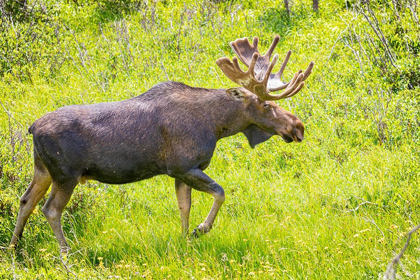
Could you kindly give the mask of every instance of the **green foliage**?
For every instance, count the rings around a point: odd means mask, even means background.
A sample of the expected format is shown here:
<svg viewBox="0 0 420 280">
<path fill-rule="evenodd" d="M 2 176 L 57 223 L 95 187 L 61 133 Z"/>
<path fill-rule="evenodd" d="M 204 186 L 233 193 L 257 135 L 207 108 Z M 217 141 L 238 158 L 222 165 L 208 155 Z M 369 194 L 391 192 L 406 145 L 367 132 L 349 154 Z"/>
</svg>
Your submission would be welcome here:
<svg viewBox="0 0 420 280">
<path fill-rule="evenodd" d="M 302 278 L 318 279 L 341 278 L 355 279 L 380 277 L 393 256 L 393 249 L 403 247 L 405 233 L 420 221 L 418 182 L 420 171 L 420 76 L 418 7 L 411 1 L 321 1 L 319 13 L 313 13 L 310 0 L 293 1 L 290 17 L 284 12 L 283 1 L 152 1 L 123 0 L 79 1 L 14 0 L 0 2 L 0 246 L 7 247 L 16 219 L 20 198 L 32 179 L 32 138 L 26 131 L 33 121 L 46 113 L 67 105 L 123 100 L 140 94 L 155 84 L 170 79 L 196 86 L 215 88 L 234 86 L 215 65 L 216 58 L 233 55 L 228 43 L 236 38 L 260 36 L 261 51 L 266 49 L 275 34 L 282 35 L 277 52 L 282 56 L 290 49 L 293 53 L 285 74 L 286 80 L 313 60 L 315 68 L 303 91 L 281 105 L 299 116 L 306 126 L 305 139 L 301 144 L 286 144 L 276 137 L 252 150 L 242 135 L 220 141 L 211 165 L 206 172 L 226 189 L 227 198 L 213 229 L 208 235 L 196 240 L 186 240 L 180 237 L 180 221 L 173 189 L 173 179 L 163 176 L 133 184 L 113 186 L 93 182 L 78 186 L 63 216 L 64 230 L 74 253 L 70 257 L 71 269 L 82 279 L 100 279 L 109 277 L 161 279 Z M 58 258 L 58 245 L 41 211 L 45 198 L 31 215 L 15 257 L 8 251 L 0 252 L 0 279 L 61 279 L 68 277 Z M 419 239 L 414 234 L 411 243 L 402 260 L 405 268 L 399 275 L 419 277 L 418 263 Z M 211 204 L 211 197 L 194 191 L 191 221 L 191 228 L 203 221 Z"/>
</svg>

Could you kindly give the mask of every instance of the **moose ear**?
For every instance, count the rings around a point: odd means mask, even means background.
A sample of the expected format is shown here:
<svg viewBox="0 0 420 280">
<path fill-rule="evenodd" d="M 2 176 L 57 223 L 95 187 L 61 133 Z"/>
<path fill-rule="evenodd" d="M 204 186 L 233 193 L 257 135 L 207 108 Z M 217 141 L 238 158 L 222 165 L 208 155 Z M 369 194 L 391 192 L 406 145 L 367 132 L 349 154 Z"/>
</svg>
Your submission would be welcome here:
<svg viewBox="0 0 420 280">
<path fill-rule="evenodd" d="M 266 141 L 271 137 L 274 135 L 261 129 L 254 125 L 251 125 L 243 131 L 244 135 L 246 136 L 251 147 L 253 148 L 258 144 Z"/>
<path fill-rule="evenodd" d="M 226 94 L 232 99 L 238 101 L 243 101 L 245 97 L 244 91 L 243 93 L 239 88 L 230 88 L 226 90 Z"/>
</svg>

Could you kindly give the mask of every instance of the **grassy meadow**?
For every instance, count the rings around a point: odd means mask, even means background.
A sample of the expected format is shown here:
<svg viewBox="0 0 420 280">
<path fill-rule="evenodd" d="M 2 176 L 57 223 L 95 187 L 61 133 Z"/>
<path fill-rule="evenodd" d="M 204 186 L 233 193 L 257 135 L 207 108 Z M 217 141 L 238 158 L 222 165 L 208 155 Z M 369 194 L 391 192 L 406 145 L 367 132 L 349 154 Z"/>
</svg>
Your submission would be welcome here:
<svg viewBox="0 0 420 280">
<path fill-rule="evenodd" d="M 360 1 L 320 1 L 319 12 L 312 11 L 312 0 L 292 0 L 290 15 L 285 12 L 283 1 L 218 1 L 64 0 L 30 0 L 25 3 L 11 0 L 0 3 L 0 244 L 0 279 L 144 279 L 382 279 L 388 264 L 404 245 L 409 230 L 420 223 L 420 23 L 420 6 L 416 1 L 402 0 Z M 299 69 L 305 69 L 310 61 L 315 61 L 315 67 L 303 90 L 292 98 L 277 103 L 297 115 L 306 124 L 305 141 L 287 144 L 279 137 L 275 137 L 251 150 L 243 134 L 220 140 L 207 174 L 225 188 L 226 199 L 210 233 L 197 239 L 182 239 L 173 178 L 160 176 L 133 184 L 109 185 L 92 181 L 78 186 L 63 215 L 63 227 L 71 249 L 68 264 L 74 274 L 68 274 L 60 262 L 58 244 L 41 210 L 45 197 L 38 205 L 25 228 L 23 239 L 15 252 L 7 249 L 16 220 L 20 197 L 30 183 L 33 173 L 32 138 L 26 131 L 37 118 L 66 105 L 124 100 L 138 95 L 162 81 L 173 80 L 200 87 L 223 88 L 235 86 L 214 63 L 221 56 L 234 56 L 228 43 L 238 38 L 258 36 L 262 53 L 268 48 L 275 34 L 279 34 L 281 38 L 276 50 L 282 60 L 289 49 L 293 52 L 285 73 L 286 81 Z M 396 272 L 401 279 L 420 279 L 420 238 L 415 232 Z M 212 196 L 193 191 L 190 224 L 193 228 L 204 220 L 212 204 Z"/>
</svg>

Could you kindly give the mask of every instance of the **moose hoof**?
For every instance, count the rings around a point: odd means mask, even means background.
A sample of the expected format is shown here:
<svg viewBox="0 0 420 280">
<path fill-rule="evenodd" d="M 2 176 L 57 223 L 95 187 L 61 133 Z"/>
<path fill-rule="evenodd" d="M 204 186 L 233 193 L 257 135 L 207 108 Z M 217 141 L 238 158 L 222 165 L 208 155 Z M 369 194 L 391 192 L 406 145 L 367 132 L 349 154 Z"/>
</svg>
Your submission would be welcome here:
<svg viewBox="0 0 420 280">
<path fill-rule="evenodd" d="M 191 235 L 192 237 L 197 238 L 200 236 L 205 234 L 209 232 L 211 228 L 211 226 L 203 224 L 198 225 L 193 231 Z"/>
<path fill-rule="evenodd" d="M 60 249 L 60 254 L 63 259 L 66 259 L 70 251 L 70 247 L 68 246 L 62 246 Z"/>
</svg>

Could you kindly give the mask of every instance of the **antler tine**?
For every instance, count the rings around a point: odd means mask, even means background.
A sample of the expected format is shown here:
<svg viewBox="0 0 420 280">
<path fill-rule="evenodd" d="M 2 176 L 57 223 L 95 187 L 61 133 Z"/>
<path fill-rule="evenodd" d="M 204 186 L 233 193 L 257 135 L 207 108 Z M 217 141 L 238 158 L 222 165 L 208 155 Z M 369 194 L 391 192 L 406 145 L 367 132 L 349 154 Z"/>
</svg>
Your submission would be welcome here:
<svg viewBox="0 0 420 280">
<path fill-rule="evenodd" d="M 270 58 L 279 41 L 280 38 L 279 35 L 275 35 L 275 36 L 271 45 L 268 50 L 264 56 L 265 57 L 266 57 Z"/>
<path fill-rule="evenodd" d="M 274 100 L 284 99 L 296 94 L 302 88 L 304 84 L 302 81 L 303 77 L 303 75 L 300 70 L 299 72 L 295 74 L 293 79 L 289 82 L 289 84 L 286 89 L 282 94 L 274 96 L 270 95 L 272 97 L 276 99 L 273 99 Z"/>
<path fill-rule="evenodd" d="M 277 91 L 285 88 L 288 86 L 289 82 L 287 83 L 283 83 L 281 80 L 281 76 L 282 76 L 290 57 L 292 52 L 289 50 L 287 53 L 285 58 L 279 71 L 275 74 L 270 75 L 270 80 L 268 84 L 268 89 L 271 91 Z M 271 81 L 271 86 L 270 84 Z"/>
<path fill-rule="evenodd" d="M 288 62 L 292 52 L 290 49 L 287 53 L 285 58 L 282 64 L 281 68 L 277 74 L 279 77 L 280 78 L 283 73 L 286 66 Z"/>
<path fill-rule="evenodd" d="M 299 92 L 303 87 L 306 84 L 303 82 L 299 84 L 295 89 L 295 90 L 283 98 L 289 98 L 293 96 Z"/>
<path fill-rule="evenodd" d="M 236 70 L 239 70 L 243 72 L 239 65 L 238 61 L 239 60 L 235 57 L 232 58 L 233 65 Z"/>
<path fill-rule="evenodd" d="M 265 75 L 265 76 L 263 81 L 266 85 L 270 77 L 271 72 L 274 67 L 275 63 L 276 63 L 278 58 L 278 54 L 275 54 L 275 55 L 266 72 Z"/>
<path fill-rule="evenodd" d="M 312 72 L 312 70 L 314 66 L 314 62 L 310 62 L 309 66 L 308 67 L 305 71 L 304 73 L 304 77 L 303 81 L 307 79 Z"/>
<path fill-rule="evenodd" d="M 247 72 L 247 73 L 251 73 L 249 74 L 254 75 L 255 66 L 257 62 L 258 57 L 259 57 L 258 53 L 255 52 L 252 57 L 251 64 L 250 62 L 249 68 Z"/>
</svg>

